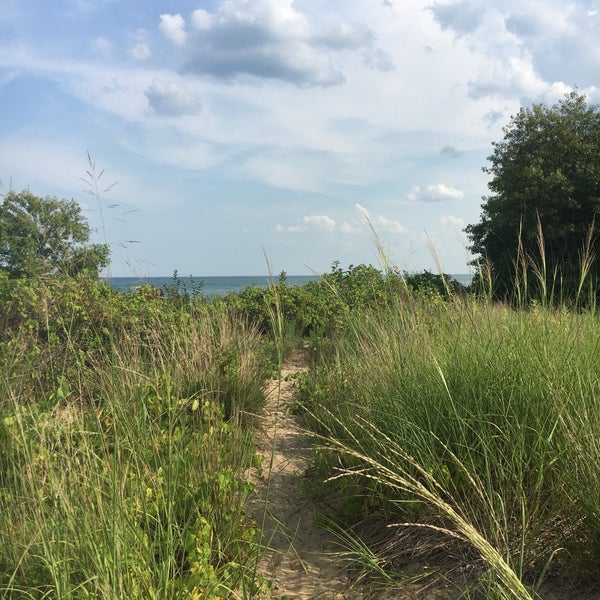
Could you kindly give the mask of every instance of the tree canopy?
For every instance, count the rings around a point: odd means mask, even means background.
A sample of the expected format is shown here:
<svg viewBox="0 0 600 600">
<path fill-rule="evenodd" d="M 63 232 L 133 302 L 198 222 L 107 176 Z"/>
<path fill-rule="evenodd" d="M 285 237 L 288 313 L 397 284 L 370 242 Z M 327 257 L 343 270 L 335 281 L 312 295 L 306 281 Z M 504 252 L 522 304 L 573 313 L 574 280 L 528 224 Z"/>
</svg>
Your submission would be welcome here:
<svg viewBox="0 0 600 600">
<path fill-rule="evenodd" d="M 503 129 L 504 140 L 493 143 L 494 151 L 488 158 L 491 164 L 483 170 L 492 176 L 488 186 L 492 194 L 483 198 L 481 221 L 465 229 L 472 243 L 471 251 L 488 263 L 492 270 L 495 296 L 509 296 L 518 281 L 528 276 L 531 284 L 549 287 L 559 285 L 563 293 L 572 293 L 579 284 L 585 249 L 593 250 L 593 231 L 600 208 L 600 110 L 598 106 L 588 105 L 585 97 L 574 90 L 552 107 L 540 104 L 521 109 Z"/>
<path fill-rule="evenodd" d="M 58 199 L 54 197 L 39 198 L 26 190 L 20 192 L 10 191 L 0 205 L 0 269 L 6 271 L 10 277 L 26 277 L 57 274 L 70 275 L 86 272 L 95 277 L 109 263 L 109 247 L 105 244 L 93 244 L 89 242 L 90 228 L 77 202 Z"/>
</svg>

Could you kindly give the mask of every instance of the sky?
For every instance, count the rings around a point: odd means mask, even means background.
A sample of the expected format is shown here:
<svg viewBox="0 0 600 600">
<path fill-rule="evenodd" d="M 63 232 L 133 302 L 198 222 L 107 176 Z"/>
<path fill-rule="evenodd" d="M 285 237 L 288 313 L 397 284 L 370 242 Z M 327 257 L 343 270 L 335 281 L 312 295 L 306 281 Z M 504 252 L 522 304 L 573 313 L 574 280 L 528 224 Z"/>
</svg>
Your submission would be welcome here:
<svg viewBox="0 0 600 600">
<path fill-rule="evenodd" d="M 469 242 L 463 231 L 466 225 L 478 222 L 487 188 L 486 160 L 513 114 L 533 103 L 554 104 L 575 86 L 593 103 L 600 103 L 600 0 L 170 0 L 0 0 L 0 193 L 28 189 L 36 195 L 78 200 L 93 230 L 93 241 L 110 243 L 112 276 L 222 275 L 309 274 L 327 272 L 335 260 L 345 267 L 362 263 L 381 265 L 375 233 L 390 263 L 404 271 L 469 272 Z"/>
</svg>

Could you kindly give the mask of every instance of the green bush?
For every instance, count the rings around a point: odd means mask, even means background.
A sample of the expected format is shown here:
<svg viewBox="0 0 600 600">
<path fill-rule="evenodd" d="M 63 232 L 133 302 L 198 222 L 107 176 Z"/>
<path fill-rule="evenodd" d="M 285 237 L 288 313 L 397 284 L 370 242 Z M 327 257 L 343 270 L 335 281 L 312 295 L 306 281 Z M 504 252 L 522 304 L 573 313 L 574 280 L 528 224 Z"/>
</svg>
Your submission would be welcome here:
<svg viewBox="0 0 600 600">
<path fill-rule="evenodd" d="M 247 423 L 264 405 L 263 383 L 267 373 L 257 328 L 201 301 L 180 302 L 142 289 L 135 293 L 118 293 L 90 279 L 2 280 L 2 318 L 0 398 L 0 591 L 9 598 L 20 594 L 32 597 L 230 598 L 233 590 L 255 590 L 255 565 L 261 552 L 259 529 L 244 514 L 251 488 L 246 473 L 258 464 Z"/>
</svg>

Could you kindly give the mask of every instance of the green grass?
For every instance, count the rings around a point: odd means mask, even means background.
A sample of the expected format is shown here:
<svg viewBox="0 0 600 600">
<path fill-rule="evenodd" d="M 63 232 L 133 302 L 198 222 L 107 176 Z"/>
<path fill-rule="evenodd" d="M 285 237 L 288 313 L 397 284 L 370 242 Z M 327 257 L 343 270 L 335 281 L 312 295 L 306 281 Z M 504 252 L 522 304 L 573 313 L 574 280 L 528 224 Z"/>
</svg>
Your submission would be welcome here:
<svg viewBox="0 0 600 600">
<path fill-rule="evenodd" d="M 258 464 L 249 424 L 262 405 L 265 370 L 257 329 L 223 312 L 202 307 L 173 308 L 162 299 L 116 296 L 105 320 L 100 302 L 94 319 L 85 319 L 87 330 L 74 318 L 73 289 L 59 302 L 61 290 L 41 291 L 52 314 L 64 314 L 63 329 L 51 329 L 32 312 L 12 321 L 13 335 L 2 344 L 3 375 L 0 381 L 0 598 L 216 598 L 249 597 L 257 591 L 255 568 L 261 549 L 261 531 L 244 513 L 252 488 L 246 473 Z"/>
<path fill-rule="evenodd" d="M 301 289 L 288 288 L 283 280 L 266 290 L 208 303 L 176 289 L 163 296 L 147 287 L 134 294 L 119 294 L 88 280 L 0 281 L 0 598 L 261 598 L 270 586 L 255 572 L 263 547 L 261 526 L 247 518 L 246 506 L 253 489 L 247 474 L 258 465 L 252 434 L 255 416 L 263 408 L 265 378 L 282 369 L 284 354 L 305 347 L 312 369 L 299 380 L 298 408 L 321 441 L 311 469 L 323 519 L 347 546 L 338 557 L 356 562 L 387 583 L 423 577 L 424 570 L 402 572 L 404 562 L 425 565 L 465 597 L 534 599 L 547 576 L 598 585 L 597 566 L 600 556 L 600 403 L 599 322 L 592 302 L 577 310 L 543 300 L 531 302 L 524 287 L 511 307 L 457 292 L 443 277 L 385 277 L 371 268 L 353 267 L 343 272 L 336 264 L 327 279 Z"/>
<path fill-rule="evenodd" d="M 334 507 L 334 515 L 347 528 L 364 520 L 422 525 L 453 543 L 460 538 L 466 561 L 472 561 L 475 552 L 479 576 L 471 585 L 487 597 L 533 597 L 549 567 L 557 563 L 564 574 L 575 573 L 578 580 L 595 577 L 598 554 L 598 431 L 600 366 L 597 360 L 600 325 L 593 314 L 544 309 L 514 311 L 504 306 L 472 301 L 405 303 L 395 309 L 357 315 L 321 363 L 301 384 L 300 401 L 309 426 L 321 435 L 328 450 L 319 456 L 321 477 L 332 478 L 322 493 Z M 340 481 L 349 478 L 351 486 Z"/>
</svg>

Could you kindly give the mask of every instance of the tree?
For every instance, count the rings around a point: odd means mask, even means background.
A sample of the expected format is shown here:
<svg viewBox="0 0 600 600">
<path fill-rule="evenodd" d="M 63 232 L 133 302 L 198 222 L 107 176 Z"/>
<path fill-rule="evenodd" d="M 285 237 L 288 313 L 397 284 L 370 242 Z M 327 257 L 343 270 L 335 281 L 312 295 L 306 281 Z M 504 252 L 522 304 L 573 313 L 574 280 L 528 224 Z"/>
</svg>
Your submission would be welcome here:
<svg viewBox="0 0 600 600">
<path fill-rule="evenodd" d="M 79 204 L 74 201 L 60 200 L 54 197 L 39 198 L 28 191 L 24 190 L 20 192 L 9 191 L 0 205 L 0 269 L 4 270 L 12 277 L 23 277 L 56 274 L 72 276 L 85 271 L 96 278 L 109 261 L 109 247 L 105 244 L 89 244 L 90 228 L 86 219 L 82 216 Z"/>
<path fill-rule="evenodd" d="M 466 231 L 472 243 L 471 250 L 489 264 L 492 270 L 495 296 L 510 296 L 518 282 L 528 281 L 547 290 L 559 284 L 563 294 L 571 294 L 578 289 L 584 257 L 582 253 L 586 247 L 591 251 L 595 237 L 590 237 L 600 211 L 600 108 L 586 103 L 586 98 L 574 90 L 552 107 L 538 104 L 520 110 L 503 129 L 504 141 L 493 143 L 494 151 L 488 158 L 492 165 L 482 170 L 492 176 L 488 186 L 493 195 L 484 198 L 480 223 L 467 226 Z"/>
</svg>

